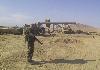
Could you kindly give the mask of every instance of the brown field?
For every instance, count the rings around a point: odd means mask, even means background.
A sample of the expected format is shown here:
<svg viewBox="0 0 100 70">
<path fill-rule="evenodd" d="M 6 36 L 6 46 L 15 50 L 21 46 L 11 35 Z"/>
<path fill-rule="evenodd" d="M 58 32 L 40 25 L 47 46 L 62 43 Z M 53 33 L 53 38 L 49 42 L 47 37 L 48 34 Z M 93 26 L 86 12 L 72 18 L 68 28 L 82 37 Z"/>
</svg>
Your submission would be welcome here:
<svg viewBox="0 0 100 70">
<path fill-rule="evenodd" d="M 91 35 L 60 35 L 53 37 L 43 37 L 41 36 L 37 37 L 39 40 L 43 42 L 43 45 L 41 45 L 37 42 L 35 42 L 35 50 L 33 58 L 33 60 L 37 61 L 32 66 L 31 64 L 27 62 L 27 46 L 24 41 L 24 36 L 12 35 L 1 35 L 0 38 L 0 70 L 100 70 L 100 36 L 95 35 L 93 39 L 93 36 Z"/>
</svg>

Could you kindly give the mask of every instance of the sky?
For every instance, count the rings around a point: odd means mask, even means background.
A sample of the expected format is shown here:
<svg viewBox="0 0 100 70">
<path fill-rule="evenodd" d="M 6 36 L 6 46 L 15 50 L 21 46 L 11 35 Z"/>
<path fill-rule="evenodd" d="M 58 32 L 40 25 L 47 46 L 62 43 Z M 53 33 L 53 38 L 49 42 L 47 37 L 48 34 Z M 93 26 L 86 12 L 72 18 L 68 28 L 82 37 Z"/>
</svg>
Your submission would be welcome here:
<svg viewBox="0 0 100 70">
<path fill-rule="evenodd" d="M 31 24 L 37 22 L 45 21 L 45 19 L 51 18 L 49 19 L 53 22 L 64 22 L 62 21 L 67 22 L 67 21 L 70 22 L 75 22 L 83 24 L 92 25 L 90 26 L 100 27 L 100 0 L 0 0 L 0 26 L 4 26 L 2 25 L 9 26 L 14 26 L 16 25 L 21 26 L 25 24 Z"/>
</svg>

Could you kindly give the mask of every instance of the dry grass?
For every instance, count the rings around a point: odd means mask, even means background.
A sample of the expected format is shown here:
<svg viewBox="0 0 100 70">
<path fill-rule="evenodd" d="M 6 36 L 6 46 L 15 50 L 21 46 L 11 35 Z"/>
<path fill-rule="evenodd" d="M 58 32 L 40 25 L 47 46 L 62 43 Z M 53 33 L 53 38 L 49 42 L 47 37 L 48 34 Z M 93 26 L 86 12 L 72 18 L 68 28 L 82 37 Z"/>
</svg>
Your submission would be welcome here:
<svg viewBox="0 0 100 70">
<path fill-rule="evenodd" d="M 33 60 L 40 62 L 40 64 L 37 64 L 31 65 L 26 61 L 27 51 L 27 47 L 25 43 L 24 42 L 24 36 L 7 35 L 3 35 L 1 36 L 0 37 L 0 70 L 99 70 L 100 68 L 100 36 L 95 36 L 95 38 L 94 39 L 92 35 L 64 35 L 52 37 L 38 37 L 38 39 L 42 41 L 44 44 L 42 46 L 36 42 L 35 43 L 35 51 L 34 55 Z M 43 65 L 42 63 L 43 61 Z"/>
</svg>

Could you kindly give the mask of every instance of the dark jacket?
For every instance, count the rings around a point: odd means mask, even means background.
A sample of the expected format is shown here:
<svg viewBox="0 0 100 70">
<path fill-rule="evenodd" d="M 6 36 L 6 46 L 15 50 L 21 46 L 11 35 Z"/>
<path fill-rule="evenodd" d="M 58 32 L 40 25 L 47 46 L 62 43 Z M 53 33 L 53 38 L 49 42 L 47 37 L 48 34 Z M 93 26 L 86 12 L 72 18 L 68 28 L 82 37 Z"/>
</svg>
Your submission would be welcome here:
<svg viewBox="0 0 100 70">
<path fill-rule="evenodd" d="M 36 38 L 34 34 L 30 33 L 26 35 L 25 40 L 26 42 L 27 40 L 28 44 L 32 44 L 36 41 L 35 40 L 39 42 L 40 44 L 44 44 L 42 43 Z"/>
<path fill-rule="evenodd" d="M 28 43 L 34 43 L 36 39 L 35 35 L 31 34 L 33 33 L 28 33 L 30 34 L 27 34 L 25 38 Z"/>
</svg>

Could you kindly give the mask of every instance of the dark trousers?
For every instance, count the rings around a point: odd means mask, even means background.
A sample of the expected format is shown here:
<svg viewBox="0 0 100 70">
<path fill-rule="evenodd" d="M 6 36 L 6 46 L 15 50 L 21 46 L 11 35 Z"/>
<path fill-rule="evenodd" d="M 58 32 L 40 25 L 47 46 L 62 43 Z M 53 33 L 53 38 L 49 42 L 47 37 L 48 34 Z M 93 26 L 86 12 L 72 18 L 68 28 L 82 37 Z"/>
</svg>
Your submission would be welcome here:
<svg viewBox="0 0 100 70">
<path fill-rule="evenodd" d="M 34 43 L 28 43 L 28 56 L 27 57 L 28 61 L 32 60 L 32 58 L 34 50 Z"/>
</svg>

